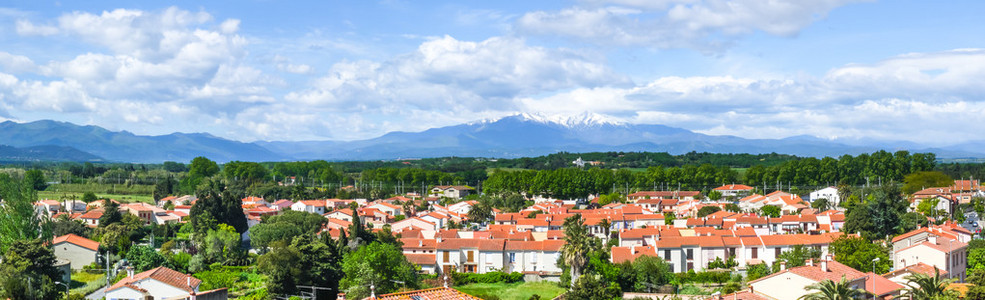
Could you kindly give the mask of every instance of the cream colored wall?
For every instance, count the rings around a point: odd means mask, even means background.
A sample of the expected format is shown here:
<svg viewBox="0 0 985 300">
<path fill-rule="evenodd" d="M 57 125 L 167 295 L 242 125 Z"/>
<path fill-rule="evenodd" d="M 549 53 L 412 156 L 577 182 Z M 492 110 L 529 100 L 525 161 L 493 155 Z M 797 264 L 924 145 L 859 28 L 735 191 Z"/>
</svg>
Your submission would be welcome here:
<svg viewBox="0 0 985 300">
<path fill-rule="evenodd" d="M 816 282 L 802 276 L 788 272 L 750 284 L 756 292 L 764 294 L 777 299 L 797 299 L 809 292 L 803 288 L 809 285 L 816 283 Z"/>
</svg>

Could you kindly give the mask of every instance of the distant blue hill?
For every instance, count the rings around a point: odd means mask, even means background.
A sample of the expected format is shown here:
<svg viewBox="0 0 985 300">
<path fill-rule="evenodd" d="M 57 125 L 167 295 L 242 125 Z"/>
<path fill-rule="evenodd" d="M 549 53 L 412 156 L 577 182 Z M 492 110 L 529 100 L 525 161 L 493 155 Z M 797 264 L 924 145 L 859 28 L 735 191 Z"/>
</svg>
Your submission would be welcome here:
<svg viewBox="0 0 985 300">
<path fill-rule="evenodd" d="M 46 145 L 21 148 L 14 147 L 6 145 L 0 145 L 0 162 L 21 162 L 44 161 L 50 161 L 59 162 L 63 161 L 80 162 L 101 162 L 105 160 L 100 157 L 71 147 Z"/>
<path fill-rule="evenodd" d="M 719 153 L 777 153 L 816 157 L 866 153 L 880 150 L 895 151 L 934 152 L 941 158 L 985 158 L 985 141 L 969 142 L 949 147 L 928 147 L 910 142 L 855 139 L 849 140 L 831 140 L 808 136 L 798 136 L 779 139 L 749 139 L 725 135 L 719 136 L 702 134 L 683 129 L 660 125 L 629 124 L 611 121 L 600 115 L 590 114 L 564 118 L 558 118 L 521 114 L 494 120 L 487 120 L 414 132 L 391 132 L 375 138 L 355 141 L 283 141 L 244 143 L 201 133 L 175 133 L 157 136 L 143 136 L 124 131 L 116 133 L 97 126 L 84 126 L 48 120 L 26 123 L 0 122 L 0 144 L 23 148 L 41 146 L 71 147 L 96 157 L 78 160 L 100 160 L 126 162 L 157 163 L 168 161 L 186 162 L 197 156 L 204 156 L 219 162 L 240 161 L 331 160 L 369 160 L 455 156 L 509 158 L 538 156 L 559 152 L 634 151 L 664 152 L 681 154 L 693 151 Z"/>
<path fill-rule="evenodd" d="M 109 161 L 151 163 L 160 163 L 164 161 L 189 161 L 196 156 L 205 156 L 220 162 L 235 160 L 262 161 L 283 160 L 287 158 L 257 145 L 229 140 L 202 133 L 175 133 L 157 136 L 143 136 L 124 131 L 120 132 L 110 131 L 97 126 L 82 126 L 71 123 L 45 120 L 26 123 L 18 123 L 7 121 L 0 124 L 0 144 L 18 147 L 51 146 L 71 147 L 103 158 Z"/>
<path fill-rule="evenodd" d="M 300 159 L 363 160 L 451 156 L 512 158 L 544 155 L 558 152 L 633 151 L 667 152 L 673 154 L 683 154 L 691 151 L 721 153 L 778 153 L 819 157 L 866 153 L 881 150 L 893 151 L 906 150 L 937 153 L 941 157 L 985 157 L 985 151 L 974 151 L 975 144 L 965 145 L 960 149 L 922 147 L 912 142 L 892 141 L 858 141 L 843 143 L 810 136 L 799 136 L 782 139 L 747 139 L 734 136 L 716 136 L 697 133 L 688 130 L 660 125 L 625 124 L 606 120 L 601 116 L 589 114 L 567 118 L 552 118 L 521 114 L 498 119 L 431 129 L 420 132 L 392 132 L 373 139 L 345 142 L 332 141 L 328 142 L 309 141 L 305 142 L 257 142 L 257 144 L 288 156 Z"/>
</svg>

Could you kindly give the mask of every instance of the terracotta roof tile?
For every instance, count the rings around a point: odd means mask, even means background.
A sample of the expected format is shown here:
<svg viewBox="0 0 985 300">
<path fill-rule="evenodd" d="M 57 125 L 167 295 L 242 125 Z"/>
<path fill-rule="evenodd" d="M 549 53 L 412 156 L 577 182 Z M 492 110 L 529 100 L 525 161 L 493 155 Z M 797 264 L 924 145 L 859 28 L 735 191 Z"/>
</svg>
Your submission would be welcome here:
<svg viewBox="0 0 985 300">
<path fill-rule="evenodd" d="M 60 236 L 53 239 L 52 245 L 56 245 L 63 242 L 67 242 L 90 250 L 97 251 L 100 243 L 74 234 L 68 234 L 66 235 Z"/>
</svg>

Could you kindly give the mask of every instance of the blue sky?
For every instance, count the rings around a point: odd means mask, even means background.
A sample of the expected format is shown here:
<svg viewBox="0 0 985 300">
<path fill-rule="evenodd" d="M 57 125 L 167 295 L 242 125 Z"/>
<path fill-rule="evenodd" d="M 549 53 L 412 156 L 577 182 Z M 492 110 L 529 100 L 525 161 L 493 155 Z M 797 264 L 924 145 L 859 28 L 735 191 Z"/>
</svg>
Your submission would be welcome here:
<svg viewBox="0 0 985 300">
<path fill-rule="evenodd" d="M 939 146 L 973 140 L 985 129 L 985 84 L 985 23 L 979 20 L 985 1 L 929 1 L 772 0 L 389 1 L 270 1 L 162 2 L 104 1 L 75 2 L 17 1 L 0 8 L 0 120 L 26 121 L 52 119 L 147 134 L 203 132 L 238 140 L 347 140 L 371 138 L 392 131 L 414 131 L 522 113 L 562 116 L 596 113 L 620 122 L 670 125 L 704 133 L 760 138 L 812 135 L 824 138 L 906 140 Z"/>
</svg>

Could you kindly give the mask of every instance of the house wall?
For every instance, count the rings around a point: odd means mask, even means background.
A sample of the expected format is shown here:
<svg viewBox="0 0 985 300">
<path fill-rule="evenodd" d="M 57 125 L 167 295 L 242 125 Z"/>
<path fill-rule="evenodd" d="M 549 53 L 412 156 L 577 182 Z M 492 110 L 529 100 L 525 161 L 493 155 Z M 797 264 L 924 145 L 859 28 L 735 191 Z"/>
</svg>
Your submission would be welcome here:
<svg viewBox="0 0 985 300">
<path fill-rule="evenodd" d="M 96 261 L 97 253 L 98 252 L 66 242 L 62 242 L 54 246 L 54 253 L 57 258 L 67 260 L 71 262 L 71 268 L 74 270 L 79 270 L 83 268 L 83 266 L 91 264 Z"/>
<path fill-rule="evenodd" d="M 807 286 L 817 282 L 808 278 L 789 272 L 784 273 L 755 282 L 750 284 L 757 293 L 761 293 L 776 299 L 798 299 L 802 296 L 809 293 L 805 288 Z M 865 287 L 857 282 L 856 282 L 856 288 Z M 864 283 L 864 281 L 859 282 Z"/>
<path fill-rule="evenodd" d="M 144 300 L 144 295 L 140 292 L 126 287 L 124 287 L 111 291 L 105 295 L 105 298 L 109 300 Z"/>
</svg>

